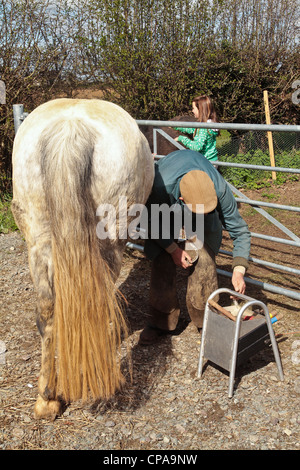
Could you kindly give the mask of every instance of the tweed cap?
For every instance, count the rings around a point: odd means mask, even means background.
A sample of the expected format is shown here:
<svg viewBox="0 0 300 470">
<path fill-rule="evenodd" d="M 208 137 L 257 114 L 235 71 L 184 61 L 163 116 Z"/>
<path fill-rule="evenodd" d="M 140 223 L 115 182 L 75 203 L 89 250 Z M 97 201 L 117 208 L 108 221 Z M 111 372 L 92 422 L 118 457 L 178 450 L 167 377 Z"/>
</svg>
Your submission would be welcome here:
<svg viewBox="0 0 300 470">
<path fill-rule="evenodd" d="M 214 185 L 211 179 L 206 172 L 199 170 L 192 170 L 184 175 L 181 180 L 180 185 L 180 192 L 185 204 L 190 205 L 192 212 L 197 213 L 202 213 L 206 214 L 212 211 L 216 208 L 218 201 Z"/>
</svg>

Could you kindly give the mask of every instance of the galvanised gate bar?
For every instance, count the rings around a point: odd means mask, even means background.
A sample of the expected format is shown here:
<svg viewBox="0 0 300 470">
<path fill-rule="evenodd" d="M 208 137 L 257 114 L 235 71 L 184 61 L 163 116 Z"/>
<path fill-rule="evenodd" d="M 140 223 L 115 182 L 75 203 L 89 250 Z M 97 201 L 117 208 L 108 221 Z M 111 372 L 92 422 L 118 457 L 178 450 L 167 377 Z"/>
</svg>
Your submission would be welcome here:
<svg viewBox="0 0 300 470">
<path fill-rule="evenodd" d="M 153 152 L 157 159 L 165 157 L 162 155 L 157 155 L 157 135 L 158 133 L 179 149 L 184 149 L 184 147 L 173 139 L 159 127 L 181 127 L 208 128 L 232 130 L 253 130 L 268 132 L 300 132 L 300 125 L 294 125 L 240 124 L 216 123 L 206 123 L 173 121 L 136 120 L 140 126 L 153 126 Z M 250 200 L 236 188 L 232 184 L 228 183 L 233 193 L 237 195 L 236 200 L 237 202 L 249 204 L 258 212 L 277 227 L 290 238 L 290 239 L 274 237 L 262 234 L 250 232 L 253 238 L 259 238 L 295 247 L 300 247 L 300 238 L 290 230 L 273 217 L 261 207 L 267 207 L 299 213 L 300 207 L 283 205 L 254 200 Z M 214 164 L 225 167 L 243 168 L 267 171 L 283 172 L 293 174 L 300 174 L 300 169 L 276 167 L 224 162 L 217 160 Z M 245 277 L 246 283 L 251 284 L 268 291 L 284 295 L 300 301 L 300 293 L 282 287 L 274 286 L 270 284 Z M 281 270 L 296 275 L 300 275 L 300 270 L 286 266 L 270 262 L 255 258 L 249 257 L 249 261 L 272 268 Z M 217 272 L 221 275 L 231 277 L 231 273 L 217 268 Z M 129 243 L 130 247 L 143 251 L 143 248 L 137 244 Z M 219 253 L 228 254 L 232 254 L 221 249 Z"/>
</svg>

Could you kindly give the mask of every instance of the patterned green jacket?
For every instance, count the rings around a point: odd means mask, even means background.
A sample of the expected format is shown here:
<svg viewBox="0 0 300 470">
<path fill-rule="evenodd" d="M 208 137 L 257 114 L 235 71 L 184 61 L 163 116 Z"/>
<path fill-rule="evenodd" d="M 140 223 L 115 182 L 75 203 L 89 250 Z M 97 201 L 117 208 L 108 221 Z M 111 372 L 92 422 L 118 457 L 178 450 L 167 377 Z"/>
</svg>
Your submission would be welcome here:
<svg viewBox="0 0 300 470">
<path fill-rule="evenodd" d="M 216 147 L 216 138 L 218 134 L 218 131 L 211 129 L 197 129 L 197 130 L 192 141 L 189 137 L 183 136 L 178 136 L 178 142 L 182 143 L 185 147 L 191 150 L 197 151 L 204 155 L 208 160 L 213 161 L 218 160 L 218 153 Z M 185 128 L 177 127 L 173 129 L 175 129 L 186 134 L 194 134 L 196 128 Z"/>
</svg>

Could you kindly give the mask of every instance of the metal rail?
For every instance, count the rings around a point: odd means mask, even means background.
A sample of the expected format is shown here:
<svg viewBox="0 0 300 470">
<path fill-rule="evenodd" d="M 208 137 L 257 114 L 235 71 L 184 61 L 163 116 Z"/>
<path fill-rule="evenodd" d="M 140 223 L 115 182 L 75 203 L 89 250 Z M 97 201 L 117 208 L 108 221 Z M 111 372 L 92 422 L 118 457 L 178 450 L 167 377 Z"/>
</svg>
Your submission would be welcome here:
<svg viewBox="0 0 300 470">
<path fill-rule="evenodd" d="M 284 132 L 300 132 L 300 125 L 277 125 L 257 124 L 223 123 L 214 123 L 184 122 L 176 121 L 142 120 L 138 120 L 136 121 L 139 126 L 144 125 L 158 127 L 182 127 L 205 128 L 211 129 L 244 130 L 250 130 L 269 131 L 273 132 L 277 131 Z"/>
<path fill-rule="evenodd" d="M 251 279 L 252 278 L 245 277 L 244 279 L 247 284 L 253 285 L 270 292 L 280 294 L 296 300 L 300 300 L 300 293 L 292 290 L 272 285 L 264 282 Z M 133 243 L 128 241 L 127 248 L 139 251 L 143 253 L 144 251 L 144 247 L 138 244 Z M 217 273 L 226 277 L 231 277 L 232 273 L 217 268 Z"/>
<path fill-rule="evenodd" d="M 154 153 L 157 153 L 157 133 L 159 133 L 179 149 L 184 149 L 184 147 L 173 139 L 161 129 L 157 127 L 182 127 L 211 128 L 233 130 L 244 130 L 242 131 L 257 130 L 267 132 L 272 132 L 276 131 L 285 132 L 300 132 L 300 125 L 282 125 L 250 124 L 208 123 L 143 120 L 136 120 L 137 124 L 141 126 L 145 125 L 154 127 L 153 132 Z M 300 212 L 300 208 L 293 206 L 289 206 L 258 201 L 249 199 L 236 188 L 229 184 L 234 194 L 237 195 L 236 201 L 242 203 L 246 203 L 250 205 L 257 211 L 280 229 L 291 238 L 291 240 L 255 233 L 251 233 L 252 237 L 266 240 L 295 247 L 300 247 L 300 238 L 260 207 L 267 207 L 296 212 Z M 267 166 L 260 166 L 245 164 L 217 161 L 213 163 L 219 166 L 224 166 L 253 169 L 265 171 L 273 171 L 300 174 L 300 169 L 296 169 Z M 300 296 L 298 292 L 251 279 L 246 277 L 245 279 L 246 283 L 258 286 L 262 289 L 272 292 L 281 294 L 291 298 L 299 300 Z M 22 104 L 17 104 L 13 106 L 15 134 L 28 114 L 24 112 L 24 108 Z M 280 265 L 249 257 L 250 261 L 274 268 L 277 268 L 292 274 L 299 274 L 299 270 L 285 266 Z M 136 249 L 142 252 L 145 251 L 141 245 L 128 242 L 127 247 L 131 249 Z M 221 275 L 231 277 L 231 273 L 217 268 L 217 272 Z M 157 155 L 156 158 L 163 158 L 163 155 Z M 226 255 L 231 253 L 220 250 Z"/>
<path fill-rule="evenodd" d="M 300 132 L 300 126 L 274 125 L 252 124 L 205 123 L 187 122 L 138 120 L 137 123 L 141 125 L 153 126 L 153 149 L 156 160 L 165 157 L 157 154 L 157 134 L 161 135 L 172 144 L 179 149 L 186 149 L 183 146 L 158 127 L 178 127 L 211 128 L 233 130 L 249 130 L 289 132 Z M 288 236 L 291 240 L 251 232 L 252 237 L 266 240 L 296 247 L 300 247 L 300 238 L 277 220 L 261 207 L 267 207 L 299 213 L 300 207 L 283 205 L 253 200 L 247 197 L 236 188 L 232 184 L 228 183 L 231 189 L 236 196 L 236 202 L 249 204 L 258 212 Z M 215 161 L 214 164 L 219 166 L 281 172 L 296 174 L 300 174 L 300 169 L 287 168 L 268 166 Z M 299 300 L 300 296 L 298 292 L 259 281 L 245 277 L 245 282 L 259 287 L 264 290 L 281 294 L 291 298 Z M 255 258 L 249 257 L 249 261 L 266 266 L 282 270 L 296 275 L 300 274 L 299 270 Z M 220 275 L 231 277 L 232 274 L 218 268 L 217 271 Z M 143 247 L 132 243 L 127 246 L 143 251 Z M 232 256 L 232 253 L 220 249 L 220 253 L 228 254 Z"/>
</svg>

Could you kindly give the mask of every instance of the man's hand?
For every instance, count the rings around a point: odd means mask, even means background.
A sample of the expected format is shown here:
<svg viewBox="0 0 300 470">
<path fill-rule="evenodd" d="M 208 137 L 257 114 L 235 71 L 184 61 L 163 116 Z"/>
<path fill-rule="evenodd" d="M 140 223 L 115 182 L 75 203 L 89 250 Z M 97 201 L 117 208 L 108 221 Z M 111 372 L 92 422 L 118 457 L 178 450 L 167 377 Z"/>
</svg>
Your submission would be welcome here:
<svg viewBox="0 0 300 470">
<path fill-rule="evenodd" d="M 246 288 L 246 284 L 244 280 L 244 276 L 241 272 L 237 271 L 234 271 L 232 277 L 232 284 L 234 288 L 235 291 L 240 293 L 243 294 L 245 293 Z"/>
<path fill-rule="evenodd" d="M 192 260 L 188 253 L 183 250 L 179 247 L 177 247 L 175 251 L 171 254 L 173 260 L 175 264 L 175 265 L 183 267 L 185 269 L 192 265 Z"/>
</svg>

